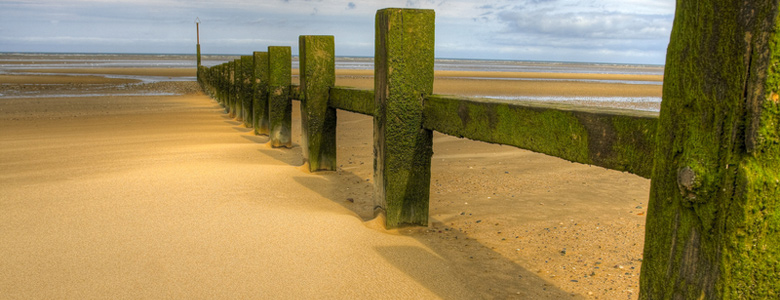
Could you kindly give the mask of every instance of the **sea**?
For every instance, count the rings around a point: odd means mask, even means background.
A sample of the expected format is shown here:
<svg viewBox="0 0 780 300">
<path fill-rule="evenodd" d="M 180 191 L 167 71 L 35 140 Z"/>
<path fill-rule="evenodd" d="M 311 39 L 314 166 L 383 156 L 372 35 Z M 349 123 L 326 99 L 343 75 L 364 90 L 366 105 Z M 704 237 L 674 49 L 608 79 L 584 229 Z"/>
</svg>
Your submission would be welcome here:
<svg viewBox="0 0 780 300">
<path fill-rule="evenodd" d="M 82 54 L 70 53 L 66 54 L 50 53 L 0 53 L 0 74 L 17 74 L 19 70 L 73 68 L 194 68 L 196 64 L 196 56 L 191 54 Z M 521 72 L 536 73 L 570 73 L 603 74 L 663 75 L 664 65 L 650 65 L 628 64 L 568 62 L 461 59 L 435 59 L 434 70 L 451 71 Z M 660 103 L 661 97 L 532 97 L 519 95 L 517 96 L 501 96 L 492 98 L 504 100 L 578 102 Z M 336 57 L 336 69 L 372 70 L 374 66 L 372 57 Z M 650 85 L 662 85 L 660 81 L 611 80 L 591 79 L 561 79 L 508 78 L 504 80 L 536 80 L 602 82 L 607 83 Z M 202 55 L 202 66 L 213 66 L 239 58 L 239 55 Z M 120 76 L 107 75 L 107 76 L 136 79 L 146 82 L 181 80 L 195 80 L 195 77 L 157 77 L 124 75 Z M 633 109 L 657 111 L 658 105 L 638 105 Z M 293 56 L 292 68 L 298 68 L 298 56 Z"/>
<path fill-rule="evenodd" d="M 26 69 L 37 68 L 45 69 L 56 68 L 194 68 L 196 64 L 195 56 L 190 54 L 67 54 L 45 53 L 0 53 L 0 70 Z M 663 75 L 663 65 L 655 65 L 596 63 L 564 62 L 498 60 L 468 59 L 455 59 L 441 58 L 435 60 L 435 70 L 460 71 L 518 72 L 592 73 L 597 74 L 622 74 Z M 336 69 L 373 69 L 373 57 L 336 57 Z M 202 55 L 202 65 L 209 67 L 240 58 L 238 55 Z M 298 57 L 293 55 L 292 68 L 298 68 Z"/>
</svg>

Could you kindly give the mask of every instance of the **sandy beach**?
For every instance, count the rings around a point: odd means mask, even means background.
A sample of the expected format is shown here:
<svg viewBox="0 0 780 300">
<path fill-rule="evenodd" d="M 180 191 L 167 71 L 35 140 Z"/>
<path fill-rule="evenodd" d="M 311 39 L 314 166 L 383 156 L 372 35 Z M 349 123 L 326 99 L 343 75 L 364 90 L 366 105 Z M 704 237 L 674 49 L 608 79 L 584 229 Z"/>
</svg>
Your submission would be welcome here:
<svg viewBox="0 0 780 300">
<path fill-rule="evenodd" d="M 194 76 L 194 69 L 152 68 L 78 69 L 30 69 L 0 76 L 0 220 L 0 290 L 1 298 L 133 298 L 394 299 L 636 299 L 644 235 L 644 216 L 650 181 L 638 176 L 570 162 L 525 150 L 435 134 L 430 207 L 430 227 L 386 231 L 372 218 L 372 118 L 338 111 L 338 171 L 313 173 L 303 171 L 298 103 L 293 101 L 293 149 L 271 149 L 265 136 L 254 136 L 250 129 L 229 118 L 215 101 L 199 92 L 196 82 L 178 79 Z M 658 81 L 660 76 L 550 74 L 439 72 L 434 93 L 460 95 L 512 95 L 660 97 L 661 86 L 585 81 L 581 79 Z M 371 71 L 340 71 L 336 85 L 372 88 Z M 168 76 L 172 81 L 143 82 L 133 78 L 109 78 L 105 75 Z"/>
</svg>

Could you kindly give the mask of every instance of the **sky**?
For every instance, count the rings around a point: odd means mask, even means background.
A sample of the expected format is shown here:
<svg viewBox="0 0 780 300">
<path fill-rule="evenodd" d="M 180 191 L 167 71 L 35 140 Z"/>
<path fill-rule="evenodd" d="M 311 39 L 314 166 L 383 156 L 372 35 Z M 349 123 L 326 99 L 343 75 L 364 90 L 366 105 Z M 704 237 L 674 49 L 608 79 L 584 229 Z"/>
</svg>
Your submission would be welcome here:
<svg viewBox="0 0 780 300">
<path fill-rule="evenodd" d="M 334 0 L 226 0 L 220 1 L 186 0 L 0 0 L 0 52 L 113 53 L 194 53 L 196 41 L 196 17 L 200 22 L 200 43 L 203 54 L 249 54 L 254 51 L 263 51 L 269 46 L 291 46 L 295 55 L 299 35 L 334 35 L 336 56 L 374 56 L 374 23 L 376 11 L 383 8 L 394 7 L 433 9 L 436 13 L 435 56 L 439 58 L 590 62 L 646 64 L 663 64 L 674 17 L 675 0 L 667 0 L 386 0 L 382 1 Z"/>
</svg>

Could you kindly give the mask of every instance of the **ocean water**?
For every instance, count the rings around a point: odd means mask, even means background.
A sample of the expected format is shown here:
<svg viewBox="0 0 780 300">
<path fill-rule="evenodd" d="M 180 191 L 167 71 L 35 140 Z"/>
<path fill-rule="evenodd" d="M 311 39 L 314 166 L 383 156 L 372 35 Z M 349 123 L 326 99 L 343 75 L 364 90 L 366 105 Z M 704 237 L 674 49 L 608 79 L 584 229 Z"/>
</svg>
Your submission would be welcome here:
<svg viewBox="0 0 780 300">
<path fill-rule="evenodd" d="M 30 53 L 0 53 L 0 74 L 18 74 L 20 70 L 74 68 L 196 68 L 196 56 L 191 54 L 55 54 Z M 664 67 L 659 65 L 641 65 L 594 63 L 485 60 L 451 59 L 436 59 L 435 70 L 450 71 L 522 72 L 533 73 L 571 73 L 604 74 L 663 75 Z M 504 100 L 545 101 L 556 101 L 565 102 L 576 101 L 638 103 L 656 103 L 648 109 L 646 105 L 641 107 L 633 107 L 633 109 L 652 110 L 656 111 L 661 97 L 587 97 L 589 99 L 553 97 L 531 97 L 519 95 L 497 97 Z M 336 57 L 336 69 L 372 70 L 374 66 L 372 57 Z M 660 81 L 582 79 L 504 78 L 497 80 L 572 81 L 609 83 L 639 85 L 661 85 Z M 114 78 L 138 79 L 144 83 L 166 81 L 194 81 L 196 77 L 168 77 L 117 75 L 104 75 Z M 203 66 L 214 66 L 241 57 L 236 55 L 202 55 Z M 293 56 L 292 67 L 299 68 L 298 58 Z M 468 77 L 474 80 L 484 80 L 489 78 Z"/>
<path fill-rule="evenodd" d="M 194 68 L 196 64 L 195 55 L 171 54 L 54 54 L 32 53 L 0 53 L 0 70 L 6 71 L 18 69 L 86 68 Z M 435 70 L 460 71 L 517 72 L 585 73 L 598 74 L 620 74 L 663 75 L 663 66 L 657 65 L 639 65 L 595 63 L 517 61 L 495 60 L 435 59 Z M 373 58 L 367 57 L 336 57 L 336 69 L 373 69 Z M 209 67 L 240 58 L 235 55 L 202 55 L 202 65 Z M 298 68 L 298 58 L 293 56 L 292 67 Z"/>
</svg>

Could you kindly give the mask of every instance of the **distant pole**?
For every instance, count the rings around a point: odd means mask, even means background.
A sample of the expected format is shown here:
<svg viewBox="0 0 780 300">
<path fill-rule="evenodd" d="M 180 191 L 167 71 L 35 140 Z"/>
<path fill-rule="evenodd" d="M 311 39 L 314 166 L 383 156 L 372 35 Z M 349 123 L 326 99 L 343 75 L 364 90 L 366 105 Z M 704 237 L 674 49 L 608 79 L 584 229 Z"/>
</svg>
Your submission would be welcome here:
<svg viewBox="0 0 780 300">
<path fill-rule="evenodd" d="M 199 18 L 196 17 L 195 24 L 196 22 L 196 32 L 197 42 L 196 47 L 197 63 L 197 67 L 200 68 L 201 64 L 201 55 L 199 39 L 199 25 L 200 21 Z"/>
</svg>

